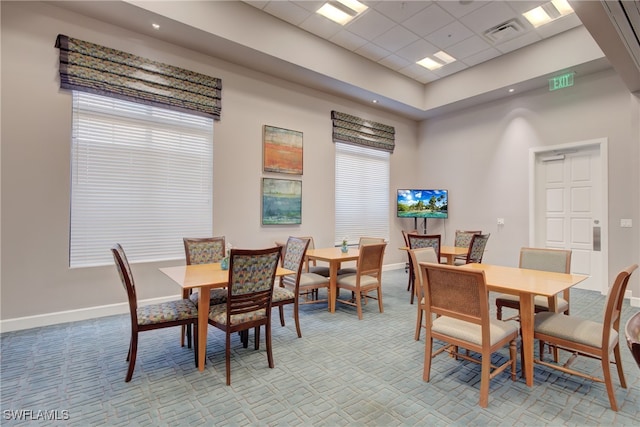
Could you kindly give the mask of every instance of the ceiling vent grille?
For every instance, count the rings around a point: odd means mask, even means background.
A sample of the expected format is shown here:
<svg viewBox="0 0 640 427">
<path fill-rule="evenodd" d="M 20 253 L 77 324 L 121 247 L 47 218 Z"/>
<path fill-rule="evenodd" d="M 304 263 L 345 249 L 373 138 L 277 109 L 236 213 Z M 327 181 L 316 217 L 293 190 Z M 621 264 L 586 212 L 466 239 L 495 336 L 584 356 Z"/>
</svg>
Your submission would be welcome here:
<svg viewBox="0 0 640 427">
<path fill-rule="evenodd" d="M 497 43 L 512 39 L 523 33 L 523 28 L 521 24 L 516 19 L 512 19 L 491 28 L 485 31 L 484 35 L 489 41 L 493 43 Z"/>
</svg>

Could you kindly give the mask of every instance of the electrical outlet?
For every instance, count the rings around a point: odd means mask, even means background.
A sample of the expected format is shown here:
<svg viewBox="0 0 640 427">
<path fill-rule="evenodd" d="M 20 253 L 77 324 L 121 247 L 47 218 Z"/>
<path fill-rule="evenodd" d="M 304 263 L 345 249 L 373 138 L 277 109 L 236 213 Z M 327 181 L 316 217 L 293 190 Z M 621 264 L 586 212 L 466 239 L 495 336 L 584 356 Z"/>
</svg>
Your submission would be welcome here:
<svg viewBox="0 0 640 427">
<path fill-rule="evenodd" d="M 631 228 L 632 226 L 632 220 L 630 219 L 621 219 L 620 222 L 620 227 L 627 228 Z"/>
<path fill-rule="evenodd" d="M 505 223 L 504 218 L 497 218 L 497 225 L 504 225 Z"/>
</svg>

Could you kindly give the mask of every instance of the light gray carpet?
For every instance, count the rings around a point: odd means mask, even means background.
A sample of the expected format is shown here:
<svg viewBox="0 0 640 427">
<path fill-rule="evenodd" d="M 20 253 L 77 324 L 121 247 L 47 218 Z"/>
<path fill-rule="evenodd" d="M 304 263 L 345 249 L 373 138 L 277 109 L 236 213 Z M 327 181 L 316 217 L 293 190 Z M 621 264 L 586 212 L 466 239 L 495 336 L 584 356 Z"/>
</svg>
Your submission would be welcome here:
<svg viewBox="0 0 640 427">
<path fill-rule="evenodd" d="M 416 307 L 410 305 L 404 269 L 384 273 L 384 313 L 380 314 L 374 301 L 365 306 L 363 321 L 358 321 L 355 308 L 339 304 L 335 314 L 328 313 L 325 305 L 306 305 L 301 310 L 302 339 L 297 338 L 290 308 L 286 312 L 287 327 L 281 328 L 274 310 L 273 339 L 275 369 L 268 369 L 264 341 L 260 350 L 244 349 L 236 337 L 232 346 L 232 386 L 225 386 L 224 333 L 209 328 L 206 370 L 200 373 L 195 367 L 191 350 L 179 347 L 179 328 L 145 332 L 140 335 L 138 358 L 132 382 L 124 383 L 129 335 L 129 316 L 117 316 L 8 333 L 1 335 L 1 425 L 103 425 L 114 426 L 147 425 L 151 426 L 204 425 L 318 426 L 477 425 L 533 426 L 544 425 L 636 425 L 640 419 L 640 372 L 622 338 L 621 343 L 628 389 L 621 389 L 614 371 L 614 384 L 620 412 L 611 411 L 604 385 L 535 365 L 535 387 L 528 388 L 521 377 L 514 384 L 504 372 L 491 381 L 488 409 L 478 407 L 480 366 L 441 355 L 433 360 L 431 382 L 422 382 L 424 331 L 419 342 L 413 341 Z M 593 292 L 572 290 L 572 314 L 599 319 L 605 298 Z M 582 357 L 575 365 L 597 374 L 600 370 L 600 362 Z M 638 310 L 625 304 L 622 322 Z M 508 354 L 506 349 L 496 356 L 496 360 Z M 58 421 L 46 421 L 47 416 L 57 416 Z M 13 419 L 22 413 L 23 421 Z"/>
</svg>

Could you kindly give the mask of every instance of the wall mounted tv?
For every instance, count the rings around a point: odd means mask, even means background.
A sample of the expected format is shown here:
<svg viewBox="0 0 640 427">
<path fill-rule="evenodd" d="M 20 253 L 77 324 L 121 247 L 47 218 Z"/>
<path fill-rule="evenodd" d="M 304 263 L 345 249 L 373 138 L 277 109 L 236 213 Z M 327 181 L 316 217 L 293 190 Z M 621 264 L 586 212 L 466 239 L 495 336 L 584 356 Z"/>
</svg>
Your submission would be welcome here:
<svg viewBox="0 0 640 427">
<path fill-rule="evenodd" d="M 397 189 L 397 216 L 401 218 L 448 218 L 448 190 L 440 189 Z"/>
</svg>

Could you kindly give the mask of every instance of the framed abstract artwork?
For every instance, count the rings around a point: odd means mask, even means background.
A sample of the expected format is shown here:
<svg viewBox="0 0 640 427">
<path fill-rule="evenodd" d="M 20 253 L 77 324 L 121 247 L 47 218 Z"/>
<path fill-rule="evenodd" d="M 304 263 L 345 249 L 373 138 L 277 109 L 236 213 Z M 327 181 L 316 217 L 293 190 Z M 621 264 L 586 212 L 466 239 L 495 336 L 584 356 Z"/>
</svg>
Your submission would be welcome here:
<svg viewBox="0 0 640 427">
<path fill-rule="evenodd" d="M 301 224 L 302 192 L 302 181 L 296 180 L 266 178 L 262 178 L 262 225 L 269 225 L 296 224 Z"/>
<path fill-rule="evenodd" d="M 263 166 L 264 172 L 274 172 L 301 175 L 303 174 L 303 132 L 285 129 L 264 125 L 263 128 Z"/>
</svg>

